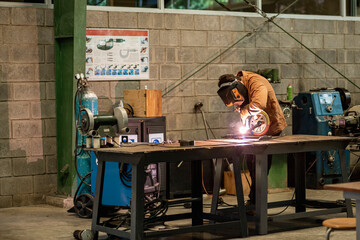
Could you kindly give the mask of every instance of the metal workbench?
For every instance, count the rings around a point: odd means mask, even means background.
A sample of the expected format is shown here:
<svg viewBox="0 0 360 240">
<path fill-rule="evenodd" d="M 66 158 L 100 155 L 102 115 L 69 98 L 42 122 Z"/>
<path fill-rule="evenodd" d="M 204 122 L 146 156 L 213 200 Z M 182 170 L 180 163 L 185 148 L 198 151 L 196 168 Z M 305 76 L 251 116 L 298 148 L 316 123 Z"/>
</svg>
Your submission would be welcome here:
<svg viewBox="0 0 360 240">
<path fill-rule="evenodd" d="M 280 202 L 273 205 L 279 206 L 290 204 L 296 206 L 295 214 L 274 216 L 269 219 L 276 220 L 305 217 L 347 211 L 348 215 L 353 216 L 350 202 L 346 200 L 346 207 L 331 208 L 317 211 L 306 212 L 306 205 L 312 203 L 306 200 L 305 187 L 305 153 L 309 151 L 339 149 L 343 178 L 347 182 L 347 176 L 345 165 L 345 156 L 344 149 L 353 138 L 348 137 L 301 135 L 292 135 L 294 136 L 276 137 L 267 140 L 249 139 L 216 139 L 204 141 L 196 141 L 194 146 L 181 146 L 177 143 L 173 144 L 135 144 L 118 148 L 90 149 L 96 152 L 99 162 L 93 211 L 92 228 L 96 240 L 99 231 L 108 233 L 117 236 L 132 239 L 141 239 L 148 237 L 163 236 L 188 232 L 206 231 L 217 227 L 222 228 L 236 224 L 240 229 L 242 237 L 248 237 L 247 221 L 245 213 L 244 198 L 242 194 L 238 194 L 238 220 L 224 221 L 216 219 L 218 191 L 220 187 L 219 178 L 219 171 L 216 172 L 211 213 L 207 214 L 203 212 L 201 177 L 201 160 L 212 159 L 231 158 L 234 164 L 234 173 L 240 173 L 240 156 L 244 154 L 252 154 L 256 156 L 256 178 L 257 182 L 255 212 L 256 229 L 259 234 L 267 234 L 267 223 L 268 219 L 267 210 L 268 206 L 267 199 L 267 189 L 268 185 L 267 174 L 267 155 L 272 154 L 295 153 L 295 165 L 296 169 L 295 184 L 296 191 L 294 200 Z M 145 175 L 143 170 L 146 164 L 164 162 L 178 162 L 181 161 L 191 161 L 192 167 L 191 177 L 192 181 L 192 205 L 190 214 L 180 214 L 172 216 L 164 216 L 164 221 L 188 218 L 192 218 L 192 226 L 177 229 L 154 232 L 144 231 L 144 186 Z M 103 226 L 100 222 L 100 216 L 99 212 L 102 193 L 104 174 L 105 169 L 104 164 L 108 161 L 130 163 L 132 167 L 132 188 L 131 211 L 131 222 L 130 231 L 123 231 Z M 243 192 L 240 174 L 235 174 L 236 192 Z M 203 224 L 203 219 L 211 219 L 210 224 Z M 222 161 L 217 160 L 216 170 L 221 166 Z"/>
</svg>

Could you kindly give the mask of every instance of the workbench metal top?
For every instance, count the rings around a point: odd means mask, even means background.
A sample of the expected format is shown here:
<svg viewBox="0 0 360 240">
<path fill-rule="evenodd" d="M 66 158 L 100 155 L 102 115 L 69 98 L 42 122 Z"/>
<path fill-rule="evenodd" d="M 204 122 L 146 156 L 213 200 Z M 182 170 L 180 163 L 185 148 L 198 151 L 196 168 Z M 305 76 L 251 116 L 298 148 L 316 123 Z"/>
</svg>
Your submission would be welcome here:
<svg viewBox="0 0 360 240">
<path fill-rule="evenodd" d="M 346 146 L 350 142 L 355 140 L 356 138 L 351 137 L 331 136 L 307 135 L 291 135 L 289 136 L 277 136 L 267 140 L 260 140 L 257 138 L 231 139 L 212 139 L 204 141 L 195 141 L 194 146 L 182 146 L 178 143 L 152 144 L 154 143 L 137 143 L 123 144 L 119 147 L 108 148 L 86 149 L 97 152 L 107 152 L 125 154 L 148 153 L 161 152 L 184 151 L 196 149 L 222 149 L 231 147 L 239 148 L 247 154 L 258 154 L 270 147 L 271 149 L 278 148 L 283 152 L 287 152 L 286 149 L 280 149 L 283 147 L 287 147 L 291 146 L 297 148 L 301 152 L 301 146 L 305 144 L 312 144 L 317 147 L 321 146 L 325 149 L 331 149 L 335 145 L 341 144 Z M 294 149 L 289 150 L 288 152 L 294 152 Z"/>
</svg>

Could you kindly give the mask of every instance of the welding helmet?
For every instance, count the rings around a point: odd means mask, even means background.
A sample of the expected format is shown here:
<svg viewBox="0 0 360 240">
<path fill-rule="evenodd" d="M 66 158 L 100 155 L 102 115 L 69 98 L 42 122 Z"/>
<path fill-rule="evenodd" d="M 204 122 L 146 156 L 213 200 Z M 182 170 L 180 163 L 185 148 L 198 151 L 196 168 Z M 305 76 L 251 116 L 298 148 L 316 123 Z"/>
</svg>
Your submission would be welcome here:
<svg viewBox="0 0 360 240">
<path fill-rule="evenodd" d="M 248 94 L 247 88 L 240 82 L 238 81 L 236 77 L 235 76 L 235 80 L 231 82 L 226 82 L 221 84 L 219 89 L 217 92 L 220 97 L 226 106 L 231 106 L 236 102 L 241 102 L 243 103 L 239 106 L 241 107 L 246 105 L 249 103 Z"/>
</svg>

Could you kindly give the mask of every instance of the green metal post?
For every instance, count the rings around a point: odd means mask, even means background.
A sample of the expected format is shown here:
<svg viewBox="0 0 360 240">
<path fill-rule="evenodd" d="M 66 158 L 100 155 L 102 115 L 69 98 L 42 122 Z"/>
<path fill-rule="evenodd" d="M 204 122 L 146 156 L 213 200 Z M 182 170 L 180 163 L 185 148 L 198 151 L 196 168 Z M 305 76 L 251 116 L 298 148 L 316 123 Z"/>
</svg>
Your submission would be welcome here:
<svg viewBox="0 0 360 240">
<path fill-rule="evenodd" d="M 72 187 L 76 185 L 76 175 L 74 163 L 75 136 L 74 109 L 74 101 L 76 89 L 76 83 L 73 76 L 77 73 L 85 73 L 86 25 L 86 10 L 87 0 L 54 0 L 54 7 L 55 44 L 55 66 L 56 88 L 56 105 L 57 149 L 58 171 L 58 194 L 72 195 Z"/>
</svg>

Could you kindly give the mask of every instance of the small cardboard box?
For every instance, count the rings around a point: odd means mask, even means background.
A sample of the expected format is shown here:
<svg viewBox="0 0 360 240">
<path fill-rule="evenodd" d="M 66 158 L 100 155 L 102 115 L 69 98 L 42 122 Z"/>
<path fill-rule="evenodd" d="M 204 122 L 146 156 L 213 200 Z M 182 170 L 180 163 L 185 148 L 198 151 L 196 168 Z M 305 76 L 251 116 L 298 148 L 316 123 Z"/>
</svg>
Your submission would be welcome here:
<svg viewBox="0 0 360 240">
<path fill-rule="evenodd" d="M 224 188 L 226 189 L 226 193 L 230 195 L 236 195 L 235 180 L 234 172 L 230 171 L 225 171 L 224 174 Z M 243 171 L 241 172 L 241 176 L 243 187 L 243 192 L 244 196 L 245 196 L 249 195 L 250 191 L 250 187 L 246 179 L 247 178 L 251 185 L 251 180 L 250 176 L 249 171 Z"/>
<path fill-rule="evenodd" d="M 130 104 L 132 107 L 134 111 L 134 117 L 158 117 L 162 116 L 162 107 L 161 90 L 124 90 L 124 102 Z"/>
</svg>

